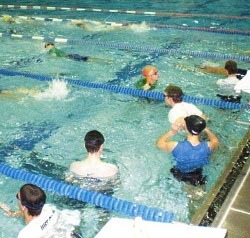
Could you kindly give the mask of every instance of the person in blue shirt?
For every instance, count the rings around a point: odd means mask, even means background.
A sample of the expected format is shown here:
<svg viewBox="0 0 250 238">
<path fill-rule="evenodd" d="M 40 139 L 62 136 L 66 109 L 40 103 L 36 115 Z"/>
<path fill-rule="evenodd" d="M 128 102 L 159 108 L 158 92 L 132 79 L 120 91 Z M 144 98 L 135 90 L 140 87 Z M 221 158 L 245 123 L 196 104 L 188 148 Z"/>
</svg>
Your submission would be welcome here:
<svg viewBox="0 0 250 238">
<path fill-rule="evenodd" d="M 173 126 L 170 130 L 159 138 L 156 143 L 157 147 L 165 151 L 172 153 L 175 162 L 175 166 L 170 170 L 176 178 L 180 181 L 188 182 L 194 186 L 206 184 L 205 178 L 202 174 L 202 168 L 209 163 L 209 157 L 211 153 L 214 149 L 218 147 L 219 143 L 218 139 L 206 126 L 206 121 L 199 116 L 195 115 L 191 115 L 184 118 L 185 124 L 185 130 L 187 134 L 186 140 L 182 141 L 172 141 L 169 139 L 177 133 L 178 129 Z M 199 136 L 203 130 L 207 135 L 209 140 L 207 141 L 200 141 Z"/>
</svg>

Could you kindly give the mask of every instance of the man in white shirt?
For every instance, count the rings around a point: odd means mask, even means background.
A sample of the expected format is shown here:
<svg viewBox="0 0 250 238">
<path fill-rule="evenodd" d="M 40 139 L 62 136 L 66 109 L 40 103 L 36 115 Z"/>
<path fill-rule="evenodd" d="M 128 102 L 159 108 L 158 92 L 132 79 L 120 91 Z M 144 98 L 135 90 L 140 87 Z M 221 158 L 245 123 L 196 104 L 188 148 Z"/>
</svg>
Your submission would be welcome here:
<svg viewBox="0 0 250 238">
<path fill-rule="evenodd" d="M 23 216 L 26 223 L 26 226 L 18 233 L 18 238 L 59 238 L 63 237 L 68 238 L 72 238 L 79 237 L 80 234 L 75 234 L 75 228 L 80 225 L 80 212 L 76 210 L 68 210 L 66 209 L 62 211 L 59 210 L 54 206 L 50 204 L 46 204 L 46 195 L 42 189 L 35 185 L 31 184 L 24 184 L 16 195 L 16 197 L 18 200 L 19 211 L 13 213 L 8 206 L 0 202 L 0 207 L 10 216 Z"/>
<path fill-rule="evenodd" d="M 225 64 L 225 69 L 227 73 L 227 78 L 218 80 L 216 83 L 219 87 L 220 89 L 220 93 L 216 95 L 221 98 L 221 100 L 229 102 L 240 103 L 241 98 L 240 93 L 242 89 L 247 90 L 248 88 L 246 85 L 247 82 L 249 87 L 249 80 L 246 80 L 246 78 L 247 70 L 238 69 L 237 67 L 237 63 L 236 62 L 232 60 L 228 60 Z M 250 86 L 249 89 L 250 91 Z"/>
<path fill-rule="evenodd" d="M 207 118 L 205 114 L 194 105 L 190 103 L 184 102 L 183 103 L 183 98 L 182 100 L 184 94 L 181 88 L 177 86 L 173 85 L 169 85 L 164 91 L 165 102 L 167 106 L 168 105 L 172 107 L 170 110 L 168 115 L 170 123 L 172 124 L 172 129 L 179 131 L 179 130 L 184 128 L 184 118 L 191 115 L 197 115 L 201 117 L 206 120 L 207 120 Z"/>
</svg>

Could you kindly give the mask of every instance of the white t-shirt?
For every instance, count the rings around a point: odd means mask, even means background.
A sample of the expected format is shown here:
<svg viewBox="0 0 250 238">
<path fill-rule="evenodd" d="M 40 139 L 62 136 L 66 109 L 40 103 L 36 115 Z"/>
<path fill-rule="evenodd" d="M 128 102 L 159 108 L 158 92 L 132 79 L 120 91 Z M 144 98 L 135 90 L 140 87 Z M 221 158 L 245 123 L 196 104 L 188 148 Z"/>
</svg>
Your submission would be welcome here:
<svg viewBox="0 0 250 238">
<path fill-rule="evenodd" d="M 190 103 L 182 102 L 174 105 L 170 110 L 168 115 L 170 123 L 172 124 L 175 123 L 176 120 L 181 117 L 186 117 L 192 115 L 196 115 L 201 116 L 203 114 L 201 110 L 200 110 L 194 105 Z"/>
<path fill-rule="evenodd" d="M 220 79 L 215 83 L 219 86 L 220 92 L 223 95 L 236 95 L 236 93 L 234 89 L 235 85 L 240 81 L 236 76 L 230 76 L 224 79 Z"/>
<path fill-rule="evenodd" d="M 240 93 L 242 91 L 248 93 L 250 93 L 250 70 L 248 70 L 246 75 L 240 80 L 239 81 L 235 86 L 234 89 L 236 92 L 236 93 Z"/>
<path fill-rule="evenodd" d="M 58 217 L 58 212 L 52 207 L 46 204 L 45 204 L 40 215 L 41 216 L 36 217 L 19 232 L 18 238 L 39 238 L 43 236 L 46 232 L 54 226 L 57 221 Z"/>
<path fill-rule="evenodd" d="M 75 227 L 80 224 L 80 212 L 76 210 L 67 210 L 67 209 L 60 211 L 54 206 L 49 204 L 45 204 L 40 215 L 34 219 L 22 229 L 19 233 L 18 238 L 62 238 L 62 237 L 66 238 L 70 238 L 71 234 Z"/>
</svg>

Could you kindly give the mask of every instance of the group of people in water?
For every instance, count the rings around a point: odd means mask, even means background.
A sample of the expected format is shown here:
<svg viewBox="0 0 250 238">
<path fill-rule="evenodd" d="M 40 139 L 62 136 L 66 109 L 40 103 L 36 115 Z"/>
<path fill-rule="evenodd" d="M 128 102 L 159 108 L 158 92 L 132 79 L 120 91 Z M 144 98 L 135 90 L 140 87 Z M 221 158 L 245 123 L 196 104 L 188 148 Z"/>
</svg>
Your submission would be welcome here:
<svg viewBox="0 0 250 238">
<path fill-rule="evenodd" d="M 207 116 L 194 105 L 183 101 L 184 93 L 180 87 L 173 85 L 168 85 L 163 93 L 166 105 L 170 106 L 168 118 L 171 125 L 168 131 L 160 136 L 156 141 L 156 146 L 162 150 L 171 153 L 173 158 L 174 164 L 170 171 L 177 180 L 196 186 L 200 186 L 206 184 L 206 175 L 203 174 L 203 167 L 207 165 L 211 154 L 219 145 L 219 139 L 207 126 Z M 18 238 L 37 237 L 41 237 L 45 234 L 50 234 L 51 228 L 55 229 L 55 225 L 62 216 L 55 207 L 46 204 L 46 195 L 44 191 L 36 185 L 30 184 L 26 184 L 21 187 L 16 196 L 19 208 L 18 212 L 13 212 L 6 204 L 0 203 L 0 206 L 8 216 L 23 216 L 27 225 L 19 232 Z M 86 158 L 82 161 L 73 162 L 70 166 L 69 170 L 72 177 L 77 178 L 92 178 L 107 181 L 119 179 L 119 169 L 116 165 L 102 161 L 101 156 L 103 151 L 105 138 L 99 130 L 92 130 L 87 132 L 84 139 L 87 152 Z M 225 63 L 224 69 L 208 66 L 201 68 L 205 72 L 218 73 L 228 76 L 224 79 L 218 80 L 217 85 L 224 91 L 216 95 L 223 101 L 240 103 L 241 97 L 240 92 L 250 93 L 250 75 L 249 70 L 238 69 L 236 61 L 230 60 Z M 142 69 L 142 78 L 135 85 L 136 88 L 144 90 L 155 90 L 159 76 L 159 71 L 155 66 L 149 65 Z M 81 56 L 77 54 L 68 54 L 56 48 L 54 42 L 46 42 L 45 46 L 50 56 L 67 58 L 79 61 L 89 61 L 93 59 L 88 56 Z M 79 219 L 72 219 L 70 229 L 67 230 L 69 237 L 78 237 L 75 231 L 74 227 L 79 225 Z M 177 141 L 172 138 L 181 131 L 186 131 L 186 139 L 183 141 Z M 200 139 L 201 133 L 205 133 L 207 137 L 206 142 Z M 20 91 L 20 93 L 31 93 L 24 91 Z M 79 218 L 79 213 L 75 215 Z M 45 237 L 54 237 L 48 235 Z M 13 20 L 9 19 L 10 23 Z"/>
<path fill-rule="evenodd" d="M 156 141 L 156 146 L 162 150 L 171 153 L 173 158 L 174 164 L 170 171 L 177 180 L 196 186 L 203 186 L 206 182 L 206 175 L 203 174 L 203 167 L 209 163 L 210 156 L 213 150 L 219 146 L 219 140 L 216 136 L 207 126 L 207 116 L 194 105 L 183 101 L 184 93 L 180 87 L 173 85 L 168 85 L 163 93 L 166 105 L 171 107 L 168 116 L 171 126 L 168 131 L 161 136 Z M 61 212 L 53 206 L 46 204 L 46 196 L 43 190 L 37 186 L 32 184 L 25 184 L 21 188 L 17 195 L 19 210 L 13 213 L 6 204 L 0 203 L 0 206 L 8 216 L 23 216 L 27 224 L 20 232 L 18 238 L 26 237 L 39 237 L 50 232 L 53 226 L 54 231 Z M 94 130 L 87 132 L 84 139 L 87 152 L 86 160 L 73 162 L 69 169 L 71 177 L 78 178 L 92 178 L 104 181 L 107 181 L 119 179 L 119 169 L 116 165 L 102 161 L 101 156 L 104 146 L 105 139 L 101 132 Z M 240 84 L 245 80 L 249 85 L 249 71 L 237 69 L 237 65 L 235 61 L 230 60 L 225 63 L 225 70 L 228 76 L 226 79 L 217 81 L 218 86 L 225 84 L 226 88 L 237 91 L 247 91 L 244 84 Z M 147 90 L 152 90 L 156 87 L 159 76 L 158 69 L 154 66 L 149 65 L 143 68 L 142 73 L 143 78 L 138 81 L 135 85 L 138 89 Z M 71 237 L 78 237 L 75 232 L 75 226 L 79 225 L 79 221 L 73 220 L 76 221 L 69 225 L 68 231 Z M 186 139 L 183 141 L 177 141 L 172 138 L 180 131 L 186 131 Z M 230 101 L 235 99 L 234 95 L 229 94 L 224 97 L 220 96 L 221 100 Z M 207 136 L 207 141 L 200 140 L 200 136 L 204 132 Z M 49 50 L 54 50 L 54 45 L 48 42 L 44 47 L 50 47 Z M 202 69 L 211 72 L 215 72 L 213 67 Z M 54 54 L 64 55 L 58 57 L 69 57 L 58 51 Z"/>
</svg>

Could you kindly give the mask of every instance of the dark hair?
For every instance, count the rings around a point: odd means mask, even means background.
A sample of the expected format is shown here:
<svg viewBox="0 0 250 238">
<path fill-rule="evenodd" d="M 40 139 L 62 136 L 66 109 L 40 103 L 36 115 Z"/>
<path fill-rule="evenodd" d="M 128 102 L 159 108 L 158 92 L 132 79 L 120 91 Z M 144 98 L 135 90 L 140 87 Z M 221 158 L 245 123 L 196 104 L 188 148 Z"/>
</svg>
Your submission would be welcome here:
<svg viewBox="0 0 250 238">
<path fill-rule="evenodd" d="M 199 135 L 206 127 L 206 121 L 204 119 L 197 115 L 190 115 L 192 116 L 188 116 L 184 118 L 184 119 L 186 123 L 186 127 L 189 132 L 193 135 Z"/>
<path fill-rule="evenodd" d="M 43 207 L 46 201 L 46 195 L 43 190 L 35 185 L 31 184 L 24 184 L 20 189 L 20 203 L 28 209 L 28 214 L 32 216 L 36 216 L 40 215 Z"/>
<path fill-rule="evenodd" d="M 225 68 L 228 72 L 228 74 L 236 74 L 237 72 L 237 64 L 236 62 L 232 60 L 228 60 L 227 62 L 226 60 L 225 67 Z"/>
<path fill-rule="evenodd" d="M 170 85 L 163 91 L 165 92 L 167 97 L 171 97 L 173 99 L 174 103 L 177 103 L 182 102 L 182 98 L 184 94 L 183 93 L 182 89 L 179 87 L 174 85 Z"/>
<path fill-rule="evenodd" d="M 88 152 L 91 153 L 97 152 L 100 148 L 101 146 L 104 142 L 104 137 L 100 132 L 96 130 L 91 130 L 93 131 L 89 131 L 85 136 L 85 147 Z"/>
<path fill-rule="evenodd" d="M 54 46 L 54 43 L 52 42 L 45 42 L 45 48 L 46 48 L 50 45 Z"/>
</svg>

